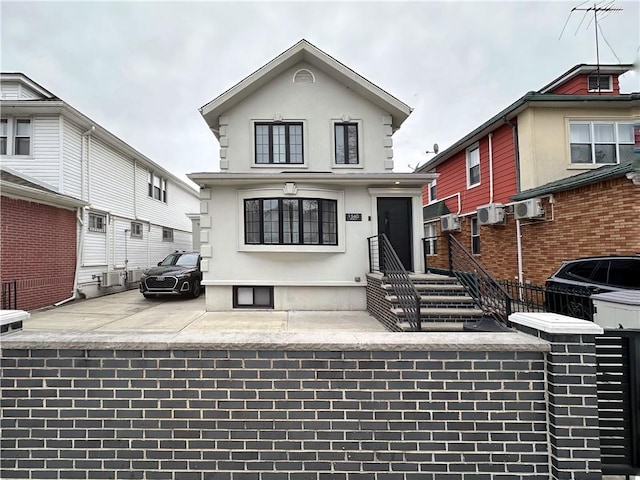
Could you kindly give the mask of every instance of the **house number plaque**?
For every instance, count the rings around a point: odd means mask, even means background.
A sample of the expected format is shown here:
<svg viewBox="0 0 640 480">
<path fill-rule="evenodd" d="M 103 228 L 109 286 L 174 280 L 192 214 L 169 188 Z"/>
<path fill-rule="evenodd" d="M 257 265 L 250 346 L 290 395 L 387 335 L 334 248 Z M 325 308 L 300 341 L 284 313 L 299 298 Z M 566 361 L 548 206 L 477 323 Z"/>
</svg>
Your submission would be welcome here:
<svg viewBox="0 0 640 480">
<path fill-rule="evenodd" d="M 360 213 L 346 213 L 346 221 L 362 221 L 362 214 Z"/>
</svg>

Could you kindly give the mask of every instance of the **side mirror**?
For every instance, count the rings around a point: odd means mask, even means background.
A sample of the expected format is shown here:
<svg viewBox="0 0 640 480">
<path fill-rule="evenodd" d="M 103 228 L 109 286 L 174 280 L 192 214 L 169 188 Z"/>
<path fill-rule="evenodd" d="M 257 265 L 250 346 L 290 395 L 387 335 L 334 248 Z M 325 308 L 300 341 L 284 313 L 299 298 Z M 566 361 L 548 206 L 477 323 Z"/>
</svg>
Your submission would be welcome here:
<svg viewBox="0 0 640 480">
<path fill-rule="evenodd" d="M 163 262 L 159 262 L 158 261 L 157 266 L 161 266 L 161 263 Z"/>
</svg>

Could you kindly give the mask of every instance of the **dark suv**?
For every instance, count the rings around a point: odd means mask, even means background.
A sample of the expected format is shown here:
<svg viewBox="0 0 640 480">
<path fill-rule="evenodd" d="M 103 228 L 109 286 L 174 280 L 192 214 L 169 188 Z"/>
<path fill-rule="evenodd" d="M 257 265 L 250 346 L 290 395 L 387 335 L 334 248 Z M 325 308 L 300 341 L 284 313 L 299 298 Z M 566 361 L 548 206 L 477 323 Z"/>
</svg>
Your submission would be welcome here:
<svg viewBox="0 0 640 480">
<path fill-rule="evenodd" d="M 144 272 L 140 281 L 140 292 L 147 298 L 151 298 L 157 295 L 180 295 L 195 298 L 199 296 L 201 292 L 202 273 L 200 268 L 201 258 L 199 253 L 195 252 L 176 252 L 170 254 L 155 267 L 149 269 Z"/>
<path fill-rule="evenodd" d="M 557 272 L 547 279 L 546 283 L 545 310 L 590 320 L 593 316 L 593 307 L 589 296 L 595 293 L 631 290 L 640 290 L 640 255 L 632 255 L 628 256 L 611 256 L 589 257 L 564 262 Z"/>
</svg>

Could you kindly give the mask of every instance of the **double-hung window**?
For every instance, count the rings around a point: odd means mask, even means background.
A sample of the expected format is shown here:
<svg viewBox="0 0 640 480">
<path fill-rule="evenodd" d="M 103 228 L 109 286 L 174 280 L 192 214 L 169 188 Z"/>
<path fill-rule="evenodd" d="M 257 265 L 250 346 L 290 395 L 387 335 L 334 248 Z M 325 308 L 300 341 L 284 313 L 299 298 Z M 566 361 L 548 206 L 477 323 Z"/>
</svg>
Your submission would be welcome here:
<svg viewBox="0 0 640 480">
<path fill-rule="evenodd" d="M 32 128 L 31 119 L 25 118 L 2 118 L 0 121 L 0 154 L 5 155 L 21 155 L 26 156 L 31 155 L 31 148 Z"/>
<path fill-rule="evenodd" d="M 472 254 L 477 255 L 481 254 L 480 234 L 479 225 L 477 217 L 472 218 L 470 223 L 471 227 L 471 242 Z"/>
<path fill-rule="evenodd" d="M 569 124 L 571 164 L 612 164 L 633 160 L 634 146 L 633 123 L 627 122 L 576 121 Z"/>
<path fill-rule="evenodd" d="M 435 178 L 429 185 L 429 203 L 433 202 L 437 200 L 437 186 Z"/>
<path fill-rule="evenodd" d="M 429 223 L 424 225 L 424 255 L 437 255 L 437 232 L 435 223 Z"/>
<path fill-rule="evenodd" d="M 337 165 L 354 164 L 359 164 L 359 156 L 358 151 L 359 147 L 358 142 L 358 127 L 357 123 L 334 123 L 335 145 L 335 161 Z"/>
<path fill-rule="evenodd" d="M 167 203 L 167 183 L 166 179 L 162 177 L 157 175 L 150 171 L 148 178 L 148 196 L 157 200 Z"/>
<path fill-rule="evenodd" d="M 93 232 L 106 233 L 106 215 L 102 214 L 94 213 L 89 213 L 88 220 L 89 220 L 88 225 L 88 230 Z"/>
<path fill-rule="evenodd" d="M 337 245 L 337 201 L 325 199 L 299 198 L 262 198 L 258 199 L 245 199 L 244 206 L 245 244 L 272 245 Z"/>
<path fill-rule="evenodd" d="M 303 127 L 302 123 L 255 123 L 255 160 L 256 164 L 301 164 L 304 162 L 303 157 Z"/>
<path fill-rule="evenodd" d="M 480 153 L 479 144 L 476 144 L 468 148 L 466 152 L 467 178 L 467 187 L 469 188 L 480 184 Z"/>
</svg>

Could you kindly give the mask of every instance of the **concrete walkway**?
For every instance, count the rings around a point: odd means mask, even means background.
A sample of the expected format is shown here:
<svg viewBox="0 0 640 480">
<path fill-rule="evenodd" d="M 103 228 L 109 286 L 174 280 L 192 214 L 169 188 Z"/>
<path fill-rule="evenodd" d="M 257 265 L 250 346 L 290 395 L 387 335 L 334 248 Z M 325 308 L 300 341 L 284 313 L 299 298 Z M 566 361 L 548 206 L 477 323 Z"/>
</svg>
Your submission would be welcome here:
<svg viewBox="0 0 640 480">
<path fill-rule="evenodd" d="M 23 331 L 93 332 L 100 333 L 158 333 L 253 332 L 286 332 L 301 333 L 324 332 L 386 332 L 385 328 L 365 311 L 313 311 L 252 311 L 206 312 L 204 295 L 197 299 L 167 297 L 150 300 L 143 297 L 137 289 L 91 299 L 74 301 L 61 306 L 34 312 L 23 324 Z"/>
</svg>

